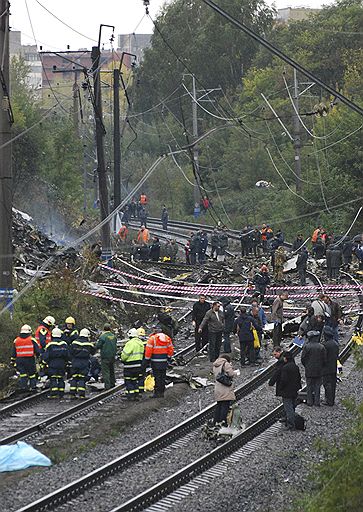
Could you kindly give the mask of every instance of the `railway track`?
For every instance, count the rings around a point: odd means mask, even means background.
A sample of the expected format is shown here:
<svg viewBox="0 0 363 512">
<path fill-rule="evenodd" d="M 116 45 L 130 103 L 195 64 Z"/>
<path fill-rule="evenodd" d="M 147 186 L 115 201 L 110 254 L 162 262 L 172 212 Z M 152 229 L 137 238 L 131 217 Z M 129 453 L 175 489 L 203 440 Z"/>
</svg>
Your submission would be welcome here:
<svg viewBox="0 0 363 512">
<path fill-rule="evenodd" d="M 84 503 L 81 496 L 85 493 L 94 492 L 98 495 L 100 488 L 108 479 L 112 479 L 113 485 L 109 482 L 105 489 L 105 493 L 110 486 L 117 488 L 117 479 L 122 477 L 124 473 L 136 465 L 140 468 L 140 464 L 145 464 L 145 475 L 159 459 L 167 464 L 167 458 L 170 451 L 188 448 L 189 460 L 195 456 L 190 448 L 193 444 L 193 437 L 199 435 L 200 427 L 213 415 L 216 404 L 212 404 L 182 423 L 165 432 L 159 436 L 84 476 L 22 508 L 18 512 L 32 512 L 48 510 L 69 510 L 69 506 L 75 509 L 83 510 Z M 200 475 L 206 470 L 234 452 L 264 432 L 274 424 L 281 415 L 283 406 L 278 406 L 251 425 L 231 440 L 211 451 L 209 444 L 206 448 L 206 453 L 181 469 L 121 505 L 116 506 L 112 511 L 136 511 L 145 509 Z M 237 400 L 240 401 L 258 388 L 270 378 L 276 368 L 274 363 L 235 390 Z M 341 362 L 349 357 L 351 346 L 349 342 L 340 355 Z M 300 350 L 294 346 L 292 350 L 295 356 Z M 152 510 L 164 510 L 168 508 L 163 504 L 162 508 L 158 507 Z M 77 496 L 81 498 L 79 502 Z"/>
<path fill-rule="evenodd" d="M 42 433 L 52 426 L 67 422 L 74 418 L 85 414 L 116 399 L 124 396 L 124 384 L 121 384 L 111 389 L 100 393 L 76 404 L 68 399 L 59 400 L 47 400 L 48 396 L 48 391 L 46 390 L 36 394 L 17 401 L 0 409 L 0 445 L 9 444 Z M 182 361 L 184 357 L 191 353 L 195 350 L 195 344 L 191 343 L 179 350 L 175 355 L 175 360 Z M 199 278 L 197 282 L 204 282 L 208 277 L 208 273 L 199 274 Z M 181 316 L 177 321 L 182 322 L 191 314 L 190 310 Z M 23 426 L 30 421 L 30 425 Z M 44 406 L 46 400 L 48 405 Z"/>
<path fill-rule="evenodd" d="M 193 442 L 193 438 L 204 423 L 213 416 L 215 405 L 214 403 L 177 426 L 87 475 L 22 508 L 21 512 L 30 511 L 51 510 L 60 506 L 60 510 L 68 510 L 61 506 L 71 501 L 73 507 L 80 509 L 77 503 L 77 497 L 103 483 L 110 478 L 116 478 L 132 466 L 139 465 L 146 460 L 154 460 L 165 455 L 173 449 L 182 447 Z M 262 434 L 274 424 L 281 414 L 283 406 L 278 406 L 255 422 L 229 442 L 204 455 L 148 489 L 143 491 L 133 498 L 113 509 L 113 512 L 143 510 L 157 502 L 188 483 L 209 468 L 220 462 L 222 458 L 229 456 L 255 438 Z M 276 364 L 272 364 L 254 377 L 236 389 L 236 397 L 239 402 L 257 389 L 271 377 Z M 162 510 L 172 507 L 173 499 L 180 499 L 181 494 L 176 493 L 174 498 L 167 498 L 161 509 L 158 505 L 150 510 Z M 343 362 L 348 358 L 351 350 L 351 341 L 341 352 L 339 359 Z M 311 278 L 320 292 L 321 283 L 315 275 L 311 274 Z M 295 346 L 291 349 L 295 355 L 299 352 L 299 348 Z M 362 323 L 362 315 L 360 315 L 358 324 Z M 194 487 L 192 483 L 188 491 Z M 350 280 L 349 274 L 345 277 Z M 188 347 L 193 348 L 194 343 Z"/>
</svg>

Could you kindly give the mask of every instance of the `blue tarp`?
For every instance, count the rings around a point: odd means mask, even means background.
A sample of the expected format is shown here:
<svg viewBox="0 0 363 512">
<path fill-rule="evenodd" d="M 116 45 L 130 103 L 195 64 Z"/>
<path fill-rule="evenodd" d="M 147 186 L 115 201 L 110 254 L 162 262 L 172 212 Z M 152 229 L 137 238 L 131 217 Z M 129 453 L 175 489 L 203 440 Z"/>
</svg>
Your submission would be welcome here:
<svg viewBox="0 0 363 512">
<path fill-rule="evenodd" d="M 293 344 L 298 346 L 298 347 L 302 348 L 304 344 L 304 338 L 297 336 L 296 335 L 293 341 Z"/>
<path fill-rule="evenodd" d="M 19 470 L 34 466 L 51 466 L 51 462 L 49 458 L 44 455 L 25 442 L 20 441 L 13 445 L 6 445 L 0 446 L 0 472 L 6 472 Z"/>
</svg>

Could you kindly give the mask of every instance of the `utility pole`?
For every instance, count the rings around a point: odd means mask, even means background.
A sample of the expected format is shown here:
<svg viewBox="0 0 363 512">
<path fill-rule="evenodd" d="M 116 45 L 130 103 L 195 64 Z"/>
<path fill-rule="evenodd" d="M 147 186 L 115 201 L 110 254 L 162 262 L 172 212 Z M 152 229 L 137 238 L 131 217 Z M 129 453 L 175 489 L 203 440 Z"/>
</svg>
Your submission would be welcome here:
<svg viewBox="0 0 363 512">
<path fill-rule="evenodd" d="M 293 68 L 294 78 L 294 88 L 293 101 L 295 106 L 293 118 L 294 136 L 294 150 L 295 152 L 294 163 L 296 178 L 296 192 L 302 192 L 301 169 L 301 162 L 300 153 L 301 145 L 300 122 L 297 113 L 299 110 L 299 87 L 296 68 Z"/>
<path fill-rule="evenodd" d="M 100 212 L 101 222 L 109 216 L 109 202 L 105 162 L 104 147 L 104 136 L 106 132 L 103 122 L 102 102 L 101 93 L 100 73 L 101 45 L 101 32 L 103 26 L 110 26 L 101 24 L 99 32 L 98 46 L 92 47 L 91 55 L 93 67 L 92 68 L 94 81 L 95 113 L 96 134 L 97 166 L 99 189 Z M 110 226 L 109 222 L 105 222 L 101 228 L 102 260 L 109 260 L 111 257 L 110 230 Z"/>
<path fill-rule="evenodd" d="M 0 19 L 0 56 L 2 56 L 0 71 L 0 80 L 1 84 L 0 93 L 0 304 L 7 305 L 12 298 L 13 291 L 12 284 L 13 251 L 12 248 L 12 202 L 13 188 L 12 163 L 12 150 L 10 142 L 11 138 L 11 126 L 13 122 L 13 118 L 9 96 L 9 0 L 0 0 L 0 11 L 2 15 Z"/>
<path fill-rule="evenodd" d="M 117 67 L 113 71 L 113 86 L 114 108 L 114 126 L 113 135 L 114 157 L 114 208 L 117 208 L 121 203 L 121 158 L 120 135 L 120 99 L 119 95 L 120 85 L 120 71 Z M 114 219 L 115 227 L 116 225 L 116 215 Z"/>
<path fill-rule="evenodd" d="M 72 109 L 74 129 L 76 133 L 77 136 L 79 136 L 79 112 L 80 108 L 79 101 L 79 88 L 77 80 L 77 71 L 75 71 L 75 81 L 74 81 L 72 89 L 73 93 L 73 109 Z"/>
<path fill-rule="evenodd" d="M 199 148 L 197 144 L 193 148 L 194 172 L 195 172 L 194 181 L 194 201 L 195 205 L 200 205 L 200 199 L 201 201 L 200 193 L 199 170 Z M 196 83 L 194 74 L 192 77 L 192 94 L 193 98 L 192 107 L 193 131 L 194 140 L 198 139 L 198 129 L 197 106 Z"/>
</svg>

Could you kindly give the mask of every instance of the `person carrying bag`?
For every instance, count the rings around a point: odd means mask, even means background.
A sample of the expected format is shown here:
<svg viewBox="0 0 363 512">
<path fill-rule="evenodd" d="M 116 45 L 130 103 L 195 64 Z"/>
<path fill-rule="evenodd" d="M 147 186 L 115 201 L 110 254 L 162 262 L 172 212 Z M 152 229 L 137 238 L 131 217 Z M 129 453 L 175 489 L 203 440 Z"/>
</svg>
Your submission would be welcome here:
<svg viewBox="0 0 363 512">
<path fill-rule="evenodd" d="M 214 423 L 223 426 L 227 426 L 227 416 L 231 403 L 236 399 L 233 387 L 233 377 L 238 373 L 232 369 L 230 354 L 222 354 L 213 364 L 213 371 L 215 378 L 215 398 L 217 402 L 214 417 Z"/>
</svg>

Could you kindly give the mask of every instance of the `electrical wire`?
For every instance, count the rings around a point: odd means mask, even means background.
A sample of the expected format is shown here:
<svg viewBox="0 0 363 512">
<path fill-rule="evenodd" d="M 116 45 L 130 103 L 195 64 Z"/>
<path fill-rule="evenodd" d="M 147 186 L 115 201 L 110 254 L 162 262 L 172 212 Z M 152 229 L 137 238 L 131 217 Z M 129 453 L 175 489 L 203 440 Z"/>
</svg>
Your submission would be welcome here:
<svg viewBox="0 0 363 512">
<path fill-rule="evenodd" d="M 180 85 L 178 85 L 178 86 L 174 91 L 164 98 L 157 104 L 142 112 L 137 113 L 129 115 L 128 117 L 131 118 L 137 117 L 145 114 L 157 108 L 167 101 L 170 98 L 180 89 Z"/>
<path fill-rule="evenodd" d="M 68 114 L 67 110 L 63 107 L 56 95 L 53 89 L 46 71 L 42 58 L 40 53 L 38 52 L 42 68 L 48 84 L 50 90 L 59 107 L 67 114 Z M 34 28 L 30 14 L 30 13 L 27 0 L 24 0 L 29 21 L 34 40 L 35 44 L 38 50 L 38 43 L 35 34 Z"/>
<path fill-rule="evenodd" d="M 53 17 L 72 31 L 85 38 L 93 42 L 95 42 L 97 43 L 98 41 L 80 32 L 72 27 L 57 16 L 46 7 L 38 0 L 35 0 L 45 11 Z"/>
<path fill-rule="evenodd" d="M 302 196 L 294 191 L 288 184 L 282 174 L 281 174 L 274 161 L 268 147 L 266 146 L 265 148 L 269 156 L 273 166 L 278 174 L 281 178 L 286 186 L 290 191 L 292 193 L 296 196 L 298 197 L 305 202 L 305 203 L 311 205 L 309 206 L 313 206 L 314 204 L 308 201 Z"/>
<path fill-rule="evenodd" d="M 318 153 L 327 149 L 345 140 L 356 133 L 363 128 L 363 124 L 361 124 L 358 128 L 351 132 L 350 133 L 339 140 L 334 142 L 315 151 L 314 153 Z"/>
<path fill-rule="evenodd" d="M 318 136 L 312 133 L 309 129 L 305 124 L 300 115 L 297 109 L 292 97 L 286 81 L 285 74 L 283 74 L 283 80 L 291 103 L 295 112 L 295 113 L 301 124 L 308 134 L 315 139 L 319 139 L 323 140 L 330 137 L 331 136 L 336 132 L 337 128 L 334 129 L 330 134 L 322 136 Z"/>
</svg>

